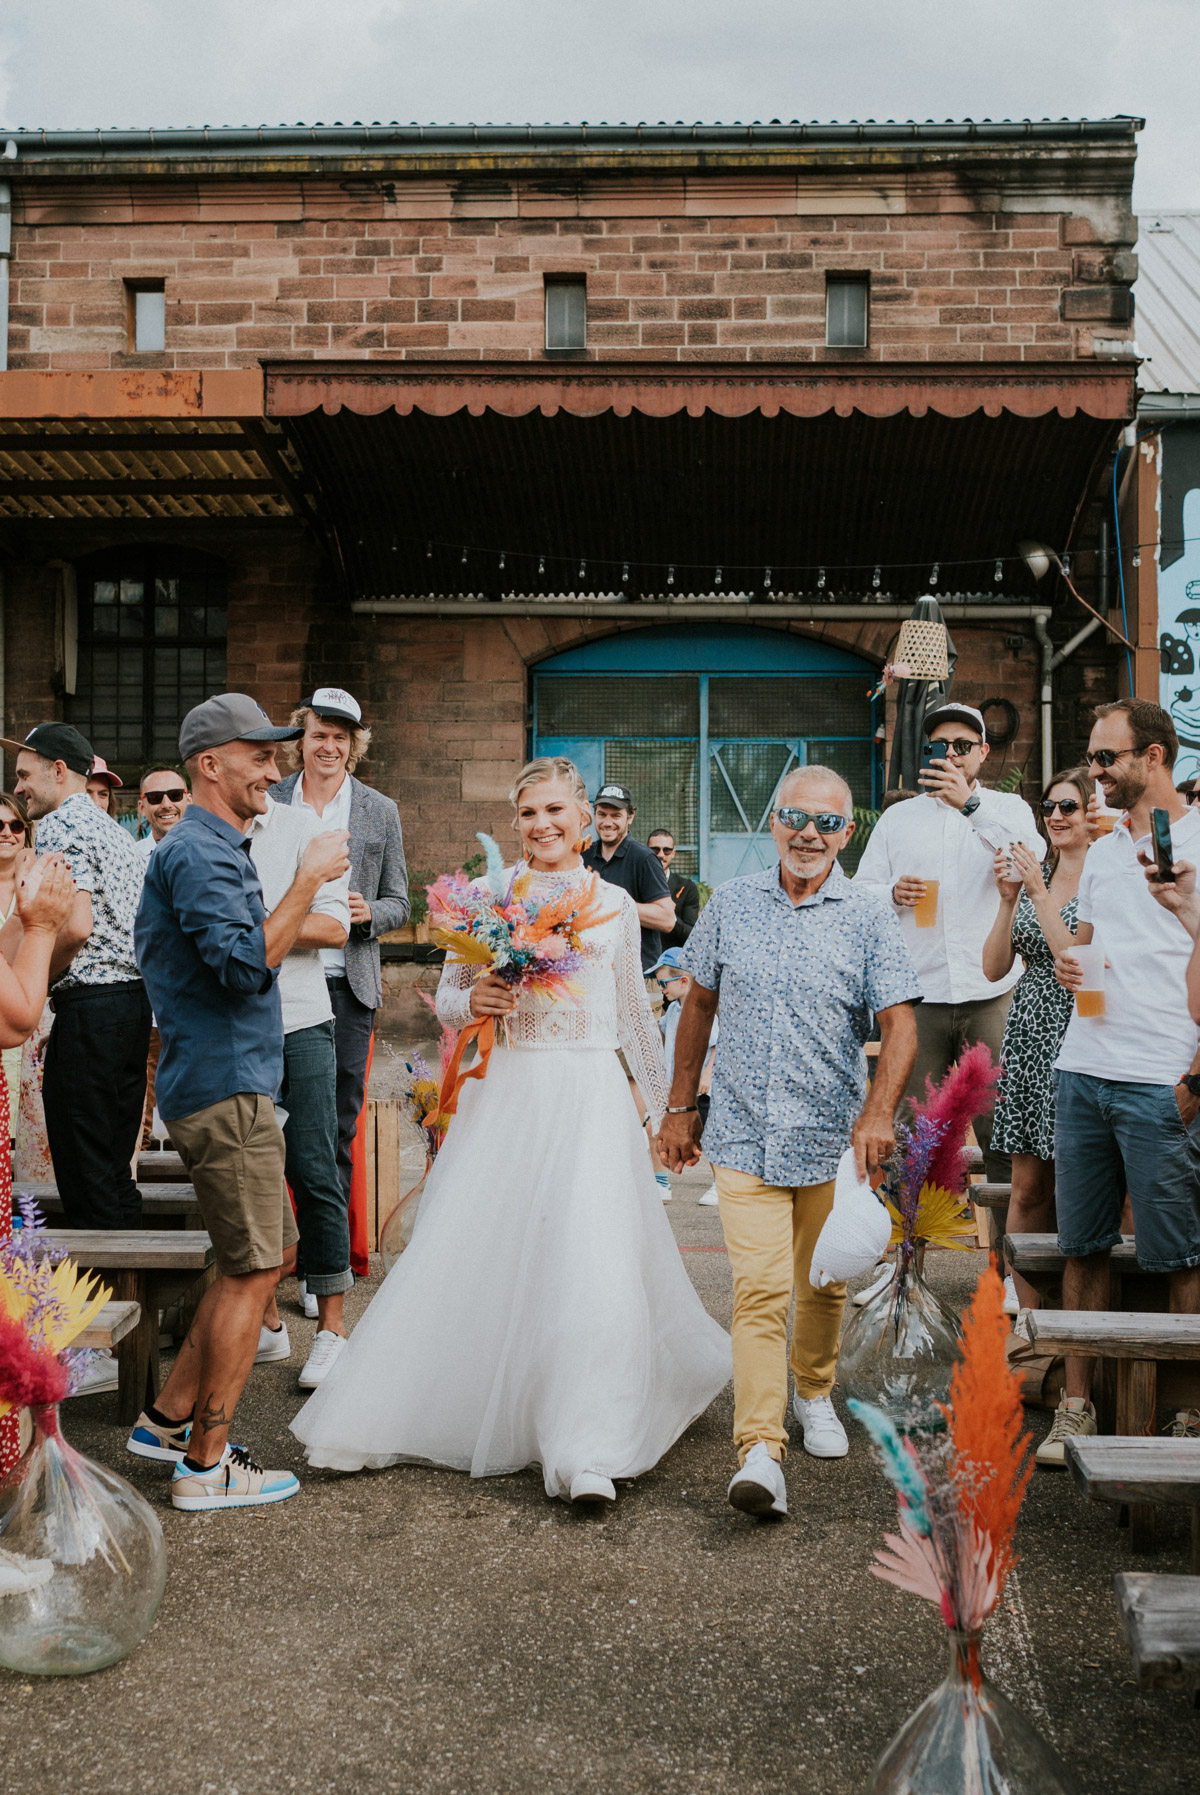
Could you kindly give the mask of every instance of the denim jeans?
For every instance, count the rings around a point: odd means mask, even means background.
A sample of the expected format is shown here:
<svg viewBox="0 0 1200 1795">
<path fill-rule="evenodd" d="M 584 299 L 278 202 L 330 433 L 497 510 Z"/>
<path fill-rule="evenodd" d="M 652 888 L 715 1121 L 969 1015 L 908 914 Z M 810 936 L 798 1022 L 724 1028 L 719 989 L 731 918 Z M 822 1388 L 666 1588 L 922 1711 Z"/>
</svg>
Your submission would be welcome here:
<svg viewBox="0 0 1200 1795">
<path fill-rule="evenodd" d="M 280 1102 L 287 1113 L 284 1135 L 286 1151 L 285 1173 L 295 1200 L 300 1239 L 299 1260 L 309 1290 L 316 1296 L 337 1294 L 352 1288 L 348 1209 L 337 1167 L 336 1059 L 333 1020 L 284 1035 L 284 1077 Z"/>
<path fill-rule="evenodd" d="M 376 1012 L 359 1002 L 345 977 L 327 977 L 326 983 L 333 1008 L 337 1066 L 337 1161 L 347 1212 L 350 1200 L 353 1150 L 361 1110 L 364 1102 L 367 1065 Z"/>
<path fill-rule="evenodd" d="M 1112 1248 L 1120 1242 L 1119 1220 L 1127 1187 L 1131 1198 L 1138 1265 L 1146 1271 L 1168 1272 L 1200 1265 L 1200 1117 L 1185 1129 L 1172 1086 L 1127 1083 L 1064 1070 L 1056 1073 L 1055 1165 L 1059 1252 L 1080 1259 Z"/>
</svg>

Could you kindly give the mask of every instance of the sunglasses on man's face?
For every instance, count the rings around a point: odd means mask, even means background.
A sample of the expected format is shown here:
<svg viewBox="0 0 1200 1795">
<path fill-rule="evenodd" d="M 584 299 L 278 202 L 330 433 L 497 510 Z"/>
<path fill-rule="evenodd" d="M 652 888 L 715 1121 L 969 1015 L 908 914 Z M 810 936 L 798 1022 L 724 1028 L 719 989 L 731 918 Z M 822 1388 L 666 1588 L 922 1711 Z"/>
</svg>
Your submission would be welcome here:
<svg viewBox="0 0 1200 1795">
<path fill-rule="evenodd" d="M 1137 753 L 1133 748 L 1120 750 L 1104 749 L 1096 751 L 1089 750 L 1085 755 L 1086 764 L 1094 764 L 1102 768 L 1107 769 L 1114 765 L 1117 760 L 1125 755 Z"/>
<path fill-rule="evenodd" d="M 23 838 L 26 833 L 26 826 L 18 819 L 0 820 L 0 832 L 7 832 Z"/>
<path fill-rule="evenodd" d="M 186 788 L 171 788 L 166 790 L 156 791 L 146 791 L 143 795 L 145 802 L 152 807 L 157 807 L 164 802 L 180 803 L 186 795 Z"/>
<path fill-rule="evenodd" d="M 1200 790 L 1194 788 L 1189 794 L 1187 800 L 1188 806 L 1193 805 L 1200 804 Z"/>
<path fill-rule="evenodd" d="M 1042 814 L 1047 817 L 1051 817 L 1057 808 L 1064 817 L 1070 816 L 1080 809 L 1080 800 L 1075 798 L 1062 800 L 1046 799 L 1042 801 L 1041 808 Z"/>
<path fill-rule="evenodd" d="M 661 858 L 669 858 L 673 856 L 676 850 L 674 846 L 660 845 L 651 845 L 651 851 L 657 856 Z"/>
<path fill-rule="evenodd" d="M 840 813 L 813 813 L 790 807 L 778 807 L 774 814 L 780 825 L 789 831 L 802 831 L 811 821 L 822 836 L 830 836 L 841 832 L 847 825 L 848 819 Z"/>
<path fill-rule="evenodd" d="M 944 741 L 944 746 L 960 758 L 964 758 L 971 752 L 982 745 L 979 741 L 963 738 L 957 738 Z"/>
</svg>

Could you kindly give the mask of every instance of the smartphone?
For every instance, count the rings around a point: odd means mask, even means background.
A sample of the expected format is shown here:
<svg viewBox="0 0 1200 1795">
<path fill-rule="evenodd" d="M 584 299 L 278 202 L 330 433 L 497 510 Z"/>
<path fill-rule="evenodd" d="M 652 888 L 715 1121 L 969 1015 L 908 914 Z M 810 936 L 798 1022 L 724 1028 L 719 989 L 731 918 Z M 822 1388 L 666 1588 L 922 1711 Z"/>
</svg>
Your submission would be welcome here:
<svg viewBox="0 0 1200 1795">
<path fill-rule="evenodd" d="M 923 758 L 926 765 L 944 761 L 947 754 L 947 743 L 943 741 L 932 741 L 925 744 L 923 752 Z"/>
<path fill-rule="evenodd" d="M 1174 882 L 1175 876 L 1172 870 L 1174 858 L 1168 814 L 1164 808 L 1153 808 L 1150 813 L 1152 842 L 1157 868 L 1156 878 L 1160 882 Z"/>
</svg>

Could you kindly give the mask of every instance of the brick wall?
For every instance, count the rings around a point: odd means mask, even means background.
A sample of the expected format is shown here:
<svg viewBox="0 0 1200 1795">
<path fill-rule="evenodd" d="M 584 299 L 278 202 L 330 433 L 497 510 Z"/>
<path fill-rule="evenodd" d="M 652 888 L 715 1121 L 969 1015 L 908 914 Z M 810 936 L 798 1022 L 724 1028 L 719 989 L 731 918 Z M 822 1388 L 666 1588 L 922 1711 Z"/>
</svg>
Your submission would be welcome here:
<svg viewBox="0 0 1200 1795">
<path fill-rule="evenodd" d="M 606 199 L 517 191 L 504 216 L 464 215 L 450 183 L 433 183 L 366 207 L 331 183 L 256 182 L 235 202 L 223 185 L 191 182 L 138 192 L 97 181 L 57 191 L 45 182 L 16 181 L 10 366 L 31 369 L 253 367 L 263 358 L 396 356 L 529 359 L 543 356 L 543 276 L 582 273 L 588 282 L 588 356 L 597 359 L 1012 361 L 1091 355 L 1093 325 L 1108 339 L 1130 334 L 1129 290 L 1137 264 L 1126 248 L 1099 240 L 1094 222 L 1071 212 L 978 211 L 972 193 L 951 183 L 897 203 L 866 186 L 841 200 L 849 211 L 804 215 L 804 181 L 763 177 L 737 197 L 744 211 L 732 214 L 727 184 L 690 182 L 688 211 L 671 212 L 685 197 L 669 185 L 636 215 L 625 215 L 616 183 Z M 866 351 L 824 348 L 824 279 L 829 271 L 870 274 L 872 339 Z M 167 350 L 157 355 L 130 355 L 125 281 L 165 280 Z"/>
</svg>

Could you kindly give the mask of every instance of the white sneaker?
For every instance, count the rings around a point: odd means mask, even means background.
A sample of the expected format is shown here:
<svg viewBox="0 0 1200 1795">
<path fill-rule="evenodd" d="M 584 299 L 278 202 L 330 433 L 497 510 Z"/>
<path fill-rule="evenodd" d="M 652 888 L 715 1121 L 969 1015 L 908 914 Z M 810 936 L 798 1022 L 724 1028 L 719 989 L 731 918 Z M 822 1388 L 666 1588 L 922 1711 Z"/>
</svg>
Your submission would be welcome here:
<svg viewBox="0 0 1200 1795">
<path fill-rule="evenodd" d="M 1094 1408 L 1090 1402 L 1076 1398 L 1069 1398 L 1064 1394 L 1055 1412 L 1051 1430 L 1035 1452 L 1035 1463 L 1042 1468 L 1065 1469 L 1065 1444 L 1069 1438 L 1085 1438 L 1098 1435 L 1098 1427 Z"/>
<path fill-rule="evenodd" d="M 895 1274 L 895 1265 L 887 1262 L 881 1272 L 872 1283 L 854 1295 L 851 1300 L 854 1306 L 863 1307 L 870 1303 L 875 1297 L 889 1285 Z"/>
<path fill-rule="evenodd" d="M 118 1366 L 116 1358 L 110 1350 L 102 1350 L 97 1353 L 93 1362 L 83 1374 L 76 1388 L 68 1392 L 71 1397 L 90 1395 L 118 1389 Z"/>
<path fill-rule="evenodd" d="M 741 1467 L 730 1482 L 727 1493 L 730 1504 L 741 1512 L 753 1515 L 785 1515 L 787 1511 L 786 1485 L 780 1463 L 771 1456 L 766 1443 L 759 1441 L 751 1447 Z"/>
<path fill-rule="evenodd" d="M 1015 1317 L 1019 1314 L 1021 1305 L 1012 1276 L 1008 1275 L 1004 1280 L 1004 1294 L 1003 1311 L 1006 1315 Z"/>
<path fill-rule="evenodd" d="M 273 1330 L 263 1324 L 260 1329 L 260 1338 L 254 1361 L 255 1365 L 286 1360 L 290 1357 L 290 1341 L 286 1325 L 282 1323 L 278 1330 Z"/>
<path fill-rule="evenodd" d="M 299 1377 L 299 1387 L 303 1389 L 315 1389 L 324 1379 L 336 1360 L 348 1345 L 346 1338 L 330 1330 L 318 1330 L 311 1351 Z"/>
<path fill-rule="evenodd" d="M 656 1176 L 656 1181 L 662 1201 L 667 1202 L 672 1201 L 672 1194 L 669 1183 L 665 1177 L 660 1178 Z"/>
<path fill-rule="evenodd" d="M 803 1445 L 806 1452 L 819 1458 L 840 1458 L 848 1455 L 848 1437 L 828 1395 L 812 1399 L 801 1399 L 797 1392 L 793 1398 L 793 1412 L 803 1431 Z"/>
<path fill-rule="evenodd" d="M 318 1305 L 316 1296 L 308 1292 L 306 1281 L 301 1278 L 298 1282 L 298 1291 L 300 1307 L 306 1319 L 317 1319 L 319 1314 Z"/>
<path fill-rule="evenodd" d="M 714 1181 L 708 1188 L 697 1200 L 701 1206 L 717 1206 L 719 1201 L 717 1189 Z"/>
<path fill-rule="evenodd" d="M 584 1472 L 574 1475 L 570 1485 L 570 1499 L 573 1504 L 588 1505 L 610 1505 L 616 1503 L 616 1492 L 614 1483 L 607 1477 L 596 1473 Z"/>
</svg>

